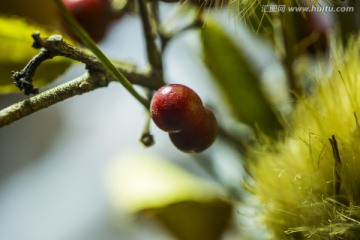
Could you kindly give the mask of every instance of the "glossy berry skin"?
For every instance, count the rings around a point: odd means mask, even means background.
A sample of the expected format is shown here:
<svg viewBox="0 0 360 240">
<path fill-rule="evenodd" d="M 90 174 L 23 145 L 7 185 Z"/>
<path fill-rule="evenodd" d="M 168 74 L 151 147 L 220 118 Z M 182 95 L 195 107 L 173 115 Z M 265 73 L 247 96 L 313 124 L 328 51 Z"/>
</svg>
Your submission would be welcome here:
<svg viewBox="0 0 360 240">
<path fill-rule="evenodd" d="M 89 34 L 95 41 L 99 41 L 105 36 L 108 27 L 112 19 L 111 3 L 110 0 L 63 0 L 64 5 L 80 24 Z"/>
<path fill-rule="evenodd" d="M 180 150 L 184 152 L 191 153 L 197 153 L 203 151 L 209 147 L 215 140 L 217 135 L 217 122 L 215 117 L 211 110 L 207 108 L 204 108 L 204 113 L 202 117 L 190 128 L 176 133 L 169 133 L 169 136 L 173 144 Z"/>
<path fill-rule="evenodd" d="M 195 124 L 197 119 L 201 118 L 204 114 L 204 110 L 202 102 L 199 96 L 191 89 L 183 85 L 177 84 L 170 84 L 160 88 L 154 95 L 151 101 L 150 106 L 150 113 L 153 120 L 157 126 L 161 129 L 166 132 L 178 132 L 191 127 Z"/>
</svg>

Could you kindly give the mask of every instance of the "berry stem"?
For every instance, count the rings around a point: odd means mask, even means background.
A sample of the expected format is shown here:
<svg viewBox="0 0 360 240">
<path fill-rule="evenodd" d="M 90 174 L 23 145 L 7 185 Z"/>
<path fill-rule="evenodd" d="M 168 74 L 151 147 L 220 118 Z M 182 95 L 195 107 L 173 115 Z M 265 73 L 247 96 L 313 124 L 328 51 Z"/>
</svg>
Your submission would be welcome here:
<svg viewBox="0 0 360 240">
<path fill-rule="evenodd" d="M 143 131 L 141 135 L 140 141 L 144 146 L 148 147 L 152 146 L 155 142 L 154 141 L 153 135 L 151 134 L 150 127 L 151 121 L 151 117 L 148 111 L 147 113 L 146 120 Z"/>
<path fill-rule="evenodd" d="M 152 146 L 155 142 L 152 134 L 151 133 L 150 127 L 152 118 L 151 117 L 149 110 L 147 113 L 146 111 L 146 119 L 142 133 L 140 138 L 140 142 L 145 146 L 148 147 Z M 147 95 L 149 100 L 150 101 L 152 97 L 152 91 L 149 89 L 145 89 Z"/>
<path fill-rule="evenodd" d="M 98 47 L 96 44 L 88 34 L 78 23 L 68 11 L 61 0 L 54 0 L 59 10 L 75 36 L 82 41 L 85 46 L 95 55 L 104 66 L 111 74 L 115 80 L 122 84 L 127 91 L 132 95 L 147 109 L 149 109 L 149 101 L 141 96 L 133 87 L 132 85 L 121 72 L 119 72 L 109 59 L 105 55 Z"/>
</svg>

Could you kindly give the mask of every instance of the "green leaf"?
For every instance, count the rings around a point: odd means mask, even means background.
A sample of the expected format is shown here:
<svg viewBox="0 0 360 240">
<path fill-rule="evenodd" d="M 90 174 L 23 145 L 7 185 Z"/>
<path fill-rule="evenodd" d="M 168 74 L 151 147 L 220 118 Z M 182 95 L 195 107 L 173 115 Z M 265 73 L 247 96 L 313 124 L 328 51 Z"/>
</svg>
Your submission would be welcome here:
<svg viewBox="0 0 360 240">
<path fill-rule="evenodd" d="M 12 71 L 17 71 L 22 69 L 27 64 L 29 60 L 40 51 L 31 47 L 33 40 L 31 36 L 35 31 L 40 31 L 42 36 L 49 36 L 55 33 L 34 24 L 27 22 L 23 19 L 15 17 L 8 17 L 0 16 L 0 93 L 18 92 L 20 90 L 13 84 L 13 80 L 11 79 Z M 54 58 L 54 59 L 46 61 L 39 67 L 34 77 L 34 86 L 39 87 L 43 86 L 53 81 L 69 67 L 71 63 L 71 60 L 64 58 Z"/>
<path fill-rule="evenodd" d="M 208 22 L 201 32 L 201 36 L 203 47 L 204 62 L 209 70 L 212 74 L 214 80 L 229 104 L 233 114 L 237 119 L 247 124 L 255 129 L 259 129 L 270 136 L 275 136 L 278 130 L 282 128 L 278 118 L 271 105 L 266 98 L 261 88 L 260 80 L 248 59 L 235 45 L 229 37 L 214 23 Z"/>
<path fill-rule="evenodd" d="M 59 25 L 60 17 L 57 10 L 56 6 L 52 0 L 18 0 L 14 1 L 6 1 L 6 5 L 4 1 L 0 5 L 0 13 L 3 14 L 16 16 L 20 16 L 22 17 L 50 27 L 57 26 Z"/>
<path fill-rule="evenodd" d="M 193 240 L 204 239 L 213 240 L 218 239 L 227 226 L 231 217 L 232 207 L 230 203 L 224 199 L 224 194 L 222 190 L 207 181 L 196 177 L 188 173 L 167 161 L 163 160 L 157 156 L 147 154 L 143 155 L 136 154 L 120 158 L 111 166 L 108 175 L 108 185 L 114 206 L 130 213 L 147 213 L 152 216 L 171 232 L 177 239 L 188 240 Z"/>
<path fill-rule="evenodd" d="M 224 230 L 228 226 L 232 211 L 232 208 L 230 204 L 226 202 L 218 200 L 219 201 L 214 200 L 206 202 L 187 201 L 175 203 L 167 206 L 155 212 L 155 218 L 166 227 L 177 239 L 186 240 L 197 240 L 201 239 L 212 240 L 219 240 Z"/>
</svg>

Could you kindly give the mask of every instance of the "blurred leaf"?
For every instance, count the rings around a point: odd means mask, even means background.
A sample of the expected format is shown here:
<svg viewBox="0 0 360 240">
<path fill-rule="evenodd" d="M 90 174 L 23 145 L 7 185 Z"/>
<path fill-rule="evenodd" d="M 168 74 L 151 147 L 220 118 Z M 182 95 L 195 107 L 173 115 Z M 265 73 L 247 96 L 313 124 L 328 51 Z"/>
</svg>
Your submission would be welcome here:
<svg viewBox="0 0 360 240">
<path fill-rule="evenodd" d="M 261 88 L 260 81 L 246 57 L 234 44 L 228 36 L 217 26 L 213 23 L 209 22 L 202 30 L 201 35 L 203 46 L 205 64 L 212 74 L 216 83 L 224 95 L 230 106 L 235 117 L 239 120 L 253 127 L 254 129 L 259 128 L 268 135 L 273 136 L 282 127 L 271 105 L 267 100 Z"/>
<path fill-rule="evenodd" d="M 228 224 L 231 217 L 232 207 L 230 203 L 222 198 L 224 195 L 223 190 L 206 181 L 189 174 L 178 167 L 156 156 L 150 155 L 140 155 L 139 154 L 121 158 L 114 164 L 110 166 L 110 170 L 107 176 L 110 193 L 115 207 L 126 211 L 130 213 L 147 213 L 153 216 L 169 230 L 178 239 L 185 240 L 189 240 L 208 239 L 206 240 L 218 239 Z"/>
<path fill-rule="evenodd" d="M 18 0 L 14 1 L 2 1 L 2 4 L 0 4 L 0 14 L 5 14 L 9 16 L 16 16 L 40 23 L 41 25 L 45 25 L 49 27 L 54 27 L 59 25 L 60 16 L 58 13 L 57 8 L 53 0 Z"/>
<path fill-rule="evenodd" d="M 228 226 L 232 211 L 232 207 L 227 202 L 214 200 L 207 202 L 198 202 L 192 201 L 175 203 L 165 207 L 165 208 L 159 210 L 155 213 L 155 217 L 175 236 L 180 240 L 200 240 L 198 239 L 214 240 L 221 239 L 221 236 L 224 230 Z"/>
<path fill-rule="evenodd" d="M 4 17 L 0 16 L 0 93 L 17 92 L 20 90 L 13 84 L 13 80 L 11 79 L 12 71 L 20 70 L 27 64 L 29 60 L 40 51 L 32 48 L 32 39 L 31 34 L 38 30 L 43 37 L 52 35 L 53 33 L 37 25 L 29 23 L 22 19 L 13 17 Z M 34 77 L 34 86 L 39 87 L 49 83 L 66 70 L 70 66 L 71 62 L 69 59 L 63 58 L 54 58 L 43 63 L 38 69 Z"/>
</svg>

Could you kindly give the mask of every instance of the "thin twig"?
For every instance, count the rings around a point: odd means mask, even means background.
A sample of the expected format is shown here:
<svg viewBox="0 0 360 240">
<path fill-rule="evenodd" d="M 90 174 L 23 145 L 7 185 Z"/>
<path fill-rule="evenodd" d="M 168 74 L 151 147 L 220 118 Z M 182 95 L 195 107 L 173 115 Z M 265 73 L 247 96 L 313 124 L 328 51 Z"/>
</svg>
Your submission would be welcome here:
<svg viewBox="0 0 360 240">
<path fill-rule="evenodd" d="M 147 53 L 147 57 L 151 68 L 151 74 L 154 78 L 153 81 L 160 85 L 164 85 L 163 77 L 163 73 L 162 56 L 160 51 L 156 43 L 157 37 L 157 27 L 159 21 L 158 10 L 158 1 L 154 1 L 150 3 L 150 8 L 147 7 L 147 0 L 138 0 L 139 10 L 144 34 Z M 153 145 L 155 143 L 153 136 L 150 131 L 151 115 L 147 112 L 147 116 L 146 121 L 140 140 L 143 144 L 143 145 L 148 147 Z M 152 91 L 147 90 L 147 96 L 150 101 L 152 96 Z"/>
<path fill-rule="evenodd" d="M 38 90 L 32 84 L 32 80 L 38 67 L 45 61 L 57 56 L 62 56 L 84 63 L 89 69 L 100 70 L 104 71 L 102 64 L 93 56 L 86 53 L 81 50 L 76 48 L 65 42 L 63 40 L 61 35 L 54 35 L 48 38 L 40 39 L 40 32 L 35 32 L 32 36 L 34 40 L 33 45 L 34 48 L 42 48 L 41 52 L 34 56 L 28 63 L 21 71 L 14 71 L 12 77 L 15 81 L 15 85 L 27 95 L 34 94 L 38 94 Z"/>
<path fill-rule="evenodd" d="M 95 55 L 104 66 L 108 72 L 112 75 L 115 80 L 122 84 L 125 89 L 146 108 L 149 108 L 149 102 L 138 93 L 132 85 L 130 81 L 120 72 L 99 48 L 89 35 L 83 28 L 76 20 L 71 13 L 70 13 L 61 0 L 54 0 L 57 6 L 59 11 L 62 15 L 75 36 L 82 41 L 85 46 Z"/>
<path fill-rule="evenodd" d="M 335 197 L 339 195 L 341 188 L 341 182 L 342 184 L 341 175 L 341 170 L 342 162 L 341 160 L 337 142 L 335 137 L 333 134 L 331 139 L 330 137 L 329 140 L 332 147 L 334 160 L 335 160 L 334 165 L 334 193 Z"/>
<path fill-rule="evenodd" d="M 54 88 L 39 94 L 22 102 L 14 104 L 0 111 L 0 127 L 10 124 L 17 120 L 69 98 L 78 95 L 94 90 L 101 87 L 107 86 L 109 82 L 117 81 L 105 68 L 97 58 L 63 41 L 60 35 L 55 35 L 48 38 L 40 38 L 39 33 L 33 34 L 34 42 L 34 48 L 44 48 L 40 53 L 33 57 L 27 65 L 20 71 L 12 73 L 17 85 L 25 89 L 26 93 L 37 93 L 32 84 L 32 79 L 35 74 L 37 67 L 44 61 L 53 57 L 62 56 L 84 63 L 88 71 L 85 75 Z M 115 63 L 116 68 L 129 80 L 131 84 L 137 84 L 151 90 L 157 89 L 161 86 L 157 82 L 152 80 L 152 77 L 149 72 L 139 72 L 133 65 L 124 63 Z"/>
<path fill-rule="evenodd" d="M 100 70 L 104 71 L 104 68 L 101 62 L 94 56 L 89 54 L 82 50 L 71 45 L 64 41 L 61 35 L 53 35 L 47 38 L 41 38 L 39 32 L 35 32 L 32 36 L 34 41 L 33 43 L 33 47 L 38 49 L 42 48 L 52 53 L 56 56 L 61 56 L 83 63 L 89 68 L 96 70 Z"/>
<path fill-rule="evenodd" d="M 234 148 L 240 155 L 245 156 L 247 155 L 248 150 L 248 146 L 251 145 L 251 140 L 249 139 L 245 139 L 245 137 L 242 137 L 238 135 L 236 136 L 220 126 L 218 126 L 218 136 L 224 140 L 229 144 L 233 146 Z"/>
<path fill-rule="evenodd" d="M 85 74 L 75 79 L 43 92 L 19 103 L 16 103 L 4 109 L 0 110 L 0 128 L 10 124 L 31 114 L 65 100 L 74 96 L 83 94 L 106 86 L 111 82 L 116 82 L 112 76 L 101 72 L 91 72 L 90 75 L 87 71 Z M 156 87 L 148 76 L 137 73 L 133 71 L 129 71 L 124 67 L 123 73 L 132 83 L 146 87 L 150 89 L 156 89 Z"/>
<path fill-rule="evenodd" d="M 108 85 L 108 79 L 103 77 L 103 75 L 85 73 L 85 74 L 73 80 L 56 87 L 47 91 L 41 93 L 28 99 L 18 103 L 12 105 L 0 111 L 0 127 L 8 125 L 15 121 L 20 119 L 40 110 L 77 95 L 80 95 L 84 93 L 89 92 L 100 87 L 104 87 Z"/>
<path fill-rule="evenodd" d="M 204 22 L 201 19 L 197 18 L 195 20 L 188 25 L 174 32 L 167 31 L 164 29 L 160 30 L 160 35 L 162 43 L 162 49 L 165 49 L 168 44 L 173 38 L 181 35 L 181 34 L 186 32 L 190 30 L 199 29 L 204 26 Z"/>
<path fill-rule="evenodd" d="M 139 6 L 140 15 L 144 33 L 148 59 L 152 69 L 154 76 L 154 81 L 157 81 L 163 83 L 163 75 L 162 58 L 161 53 L 156 43 L 157 26 L 156 20 L 156 16 L 150 14 L 146 4 L 147 0 L 138 0 Z"/>
<path fill-rule="evenodd" d="M 359 130 L 360 126 L 356 112 L 352 113 L 354 114 L 356 125 Z"/>
<path fill-rule="evenodd" d="M 42 51 L 29 61 L 25 68 L 18 72 L 14 71 L 12 77 L 15 81 L 14 83 L 21 91 L 23 90 L 25 95 L 29 95 L 33 94 L 35 95 L 39 93 L 38 89 L 34 87 L 32 83 L 32 79 L 34 76 L 37 69 L 43 61 L 50 59 L 52 59 L 55 55 L 51 52 L 45 49 L 42 50 Z"/>
<path fill-rule="evenodd" d="M 39 33 L 34 33 L 33 35 L 35 48 L 43 47 L 43 51 L 42 51 L 31 59 L 27 65 L 20 71 L 13 73 L 13 78 L 17 84 L 21 85 L 24 89 L 24 83 L 26 80 L 26 84 L 31 85 L 33 77 L 37 68 L 43 61 L 56 56 L 61 56 L 81 62 L 85 64 L 88 70 L 106 73 L 106 69 L 98 59 L 92 55 L 85 52 L 63 41 L 61 35 L 55 35 L 48 38 L 40 38 Z M 137 84 L 153 90 L 157 89 L 162 85 L 152 79 L 149 72 L 139 72 L 134 65 L 126 63 L 115 62 L 114 64 L 118 70 L 122 72 L 125 77 L 130 79 L 131 84 Z M 112 76 L 110 81 L 116 81 Z M 27 86 L 30 90 L 31 87 Z"/>
</svg>

